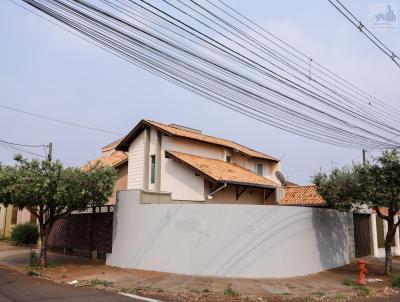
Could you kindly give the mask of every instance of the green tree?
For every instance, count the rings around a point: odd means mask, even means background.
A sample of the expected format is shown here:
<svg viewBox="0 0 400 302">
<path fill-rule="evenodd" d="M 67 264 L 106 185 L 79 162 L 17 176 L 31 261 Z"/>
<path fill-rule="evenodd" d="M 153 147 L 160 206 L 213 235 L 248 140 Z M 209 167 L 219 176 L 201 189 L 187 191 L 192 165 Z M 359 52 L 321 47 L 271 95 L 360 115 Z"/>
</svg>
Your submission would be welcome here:
<svg viewBox="0 0 400 302">
<path fill-rule="evenodd" d="M 355 164 L 352 166 L 333 170 L 330 175 L 320 173 L 314 176 L 313 180 L 317 187 L 318 192 L 326 201 L 328 206 L 341 210 L 373 209 L 379 217 L 387 221 L 388 229 L 384 242 L 385 250 L 385 275 L 392 275 L 392 260 L 391 243 L 395 236 L 400 220 L 395 223 L 395 217 L 399 211 L 400 205 L 400 162 L 398 150 L 384 152 L 380 157 L 364 164 Z"/>
<path fill-rule="evenodd" d="M 59 162 L 52 162 L 45 160 L 41 161 L 34 159 L 29 161 L 18 155 L 14 157 L 17 163 L 13 166 L 0 165 L 0 204 L 6 205 L 12 205 L 20 209 L 25 208 L 37 218 L 41 243 L 40 263 L 42 267 L 46 267 L 47 263 L 47 240 L 53 225 L 58 219 L 68 217 L 73 211 L 82 211 L 86 210 L 88 206 L 99 206 L 104 205 L 112 194 L 116 178 L 116 173 L 114 168 L 101 166 L 97 164 L 86 169 L 72 168 L 70 167 L 66 168 Z"/>
</svg>

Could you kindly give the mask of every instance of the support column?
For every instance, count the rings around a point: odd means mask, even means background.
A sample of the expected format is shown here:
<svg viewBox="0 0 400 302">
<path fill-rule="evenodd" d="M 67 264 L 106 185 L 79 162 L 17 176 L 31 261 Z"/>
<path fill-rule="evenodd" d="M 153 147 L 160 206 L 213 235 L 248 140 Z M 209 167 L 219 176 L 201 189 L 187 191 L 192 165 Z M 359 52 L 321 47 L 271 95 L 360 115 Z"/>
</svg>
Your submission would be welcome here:
<svg viewBox="0 0 400 302">
<path fill-rule="evenodd" d="M 379 257 L 378 240 L 377 233 L 376 216 L 378 216 L 374 213 L 373 212 L 370 216 L 370 222 L 371 240 L 371 247 L 372 255 L 376 257 Z"/>
<path fill-rule="evenodd" d="M 398 228 L 396 229 L 395 240 L 396 247 L 395 251 L 395 255 L 398 256 L 400 255 L 400 241 L 399 234 L 399 230 Z M 394 218 L 394 222 L 396 223 L 398 222 L 398 218 L 397 214 Z"/>
<path fill-rule="evenodd" d="M 355 257 L 355 243 L 354 228 L 354 224 L 353 213 L 351 212 L 347 212 L 347 221 L 348 237 L 349 243 L 348 241 L 349 247 L 349 260 L 352 261 Z"/>
</svg>

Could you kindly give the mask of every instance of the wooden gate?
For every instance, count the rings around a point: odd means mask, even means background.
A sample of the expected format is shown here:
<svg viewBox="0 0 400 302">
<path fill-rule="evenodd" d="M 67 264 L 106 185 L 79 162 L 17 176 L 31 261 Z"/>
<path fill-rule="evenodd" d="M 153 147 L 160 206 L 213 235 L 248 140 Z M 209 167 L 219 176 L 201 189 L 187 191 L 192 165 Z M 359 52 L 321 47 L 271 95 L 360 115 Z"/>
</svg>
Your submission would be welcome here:
<svg viewBox="0 0 400 302">
<path fill-rule="evenodd" d="M 354 213 L 353 215 L 354 229 L 355 251 L 355 257 L 362 257 L 371 255 L 370 230 L 370 215 Z"/>
</svg>

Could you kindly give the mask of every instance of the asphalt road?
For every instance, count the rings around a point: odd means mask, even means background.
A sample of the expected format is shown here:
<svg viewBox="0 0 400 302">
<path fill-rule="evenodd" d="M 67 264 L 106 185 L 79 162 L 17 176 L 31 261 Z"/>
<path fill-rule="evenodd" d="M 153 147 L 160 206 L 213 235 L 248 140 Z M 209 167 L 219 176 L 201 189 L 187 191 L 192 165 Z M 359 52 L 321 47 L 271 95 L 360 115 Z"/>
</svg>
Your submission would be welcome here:
<svg viewBox="0 0 400 302">
<path fill-rule="evenodd" d="M 143 300 L 139 300 L 117 294 L 92 289 L 69 286 L 58 285 L 49 281 L 27 276 L 19 273 L 0 268 L 0 302 L 34 302 L 38 301 L 55 302 L 93 302 L 143 302 Z"/>
<path fill-rule="evenodd" d="M 111 302 L 143 302 L 144 300 L 127 297 L 117 294 L 104 291 L 86 288 L 82 288 L 66 285 L 59 285 L 49 281 L 27 276 L 13 271 L 0 268 L 0 302 L 34 302 L 38 301 L 53 302 Z M 400 302 L 400 297 L 398 296 L 387 299 L 366 299 L 354 300 L 354 302 Z"/>
</svg>

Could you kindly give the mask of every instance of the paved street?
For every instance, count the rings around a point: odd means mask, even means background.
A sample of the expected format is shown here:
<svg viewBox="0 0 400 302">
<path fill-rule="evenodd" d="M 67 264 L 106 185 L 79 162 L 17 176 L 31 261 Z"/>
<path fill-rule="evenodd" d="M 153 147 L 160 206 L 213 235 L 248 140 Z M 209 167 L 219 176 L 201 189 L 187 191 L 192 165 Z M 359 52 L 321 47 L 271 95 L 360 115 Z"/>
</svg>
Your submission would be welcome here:
<svg viewBox="0 0 400 302">
<path fill-rule="evenodd" d="M 93 289 L 59 285 L 49 281 L 27 276 L 16 272 L 0 268 L 0 302 L 31 302 L 42 301 L 51 302 L 55 301 L 70 302 L 139 302 L 146 301 L 123 296 L 118 294 Z M 358 299 L 351 302 L 396 302 L 400 301 L 400 297 L 399 296 L 386 299 L 379 299 L 375 298 L 369 299 Z"/>
<path fill-rule="evenodd" d="M 78 288 L 71 286 L 64 286 L 53 283 L 49 281 L 23 275 L 19 273 L 3 269 L 0 268 L 0 302 L 24 302 L 28 301 L 32 302 L 41 301 L 51 302 L 55 301 L 72 302 L 89 302 L 93 301 L 100 302 L 141 302 L 144 300 L 139 300 L 108 292 L 84 288 Z"/>
</svg>

